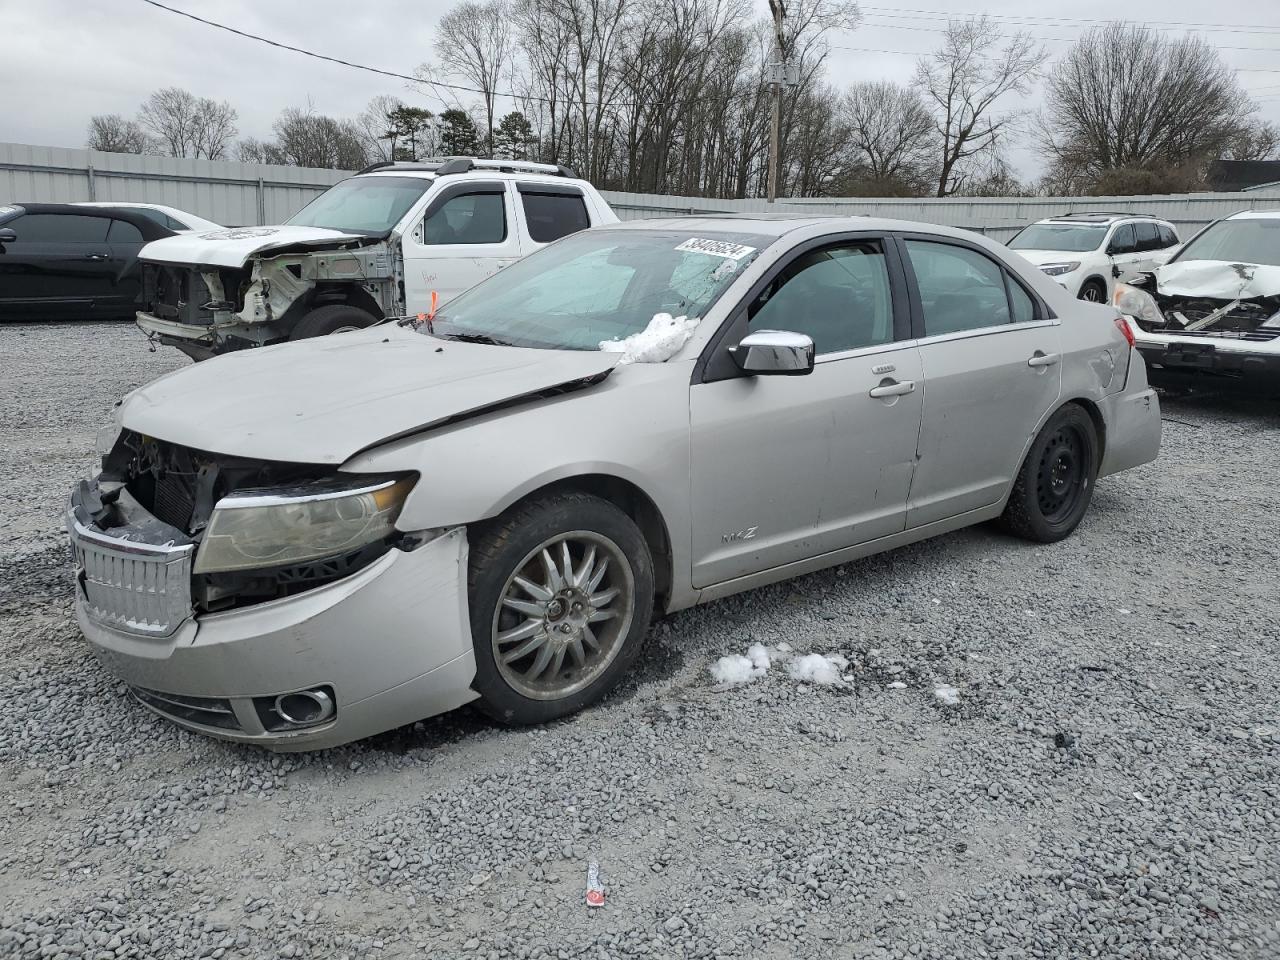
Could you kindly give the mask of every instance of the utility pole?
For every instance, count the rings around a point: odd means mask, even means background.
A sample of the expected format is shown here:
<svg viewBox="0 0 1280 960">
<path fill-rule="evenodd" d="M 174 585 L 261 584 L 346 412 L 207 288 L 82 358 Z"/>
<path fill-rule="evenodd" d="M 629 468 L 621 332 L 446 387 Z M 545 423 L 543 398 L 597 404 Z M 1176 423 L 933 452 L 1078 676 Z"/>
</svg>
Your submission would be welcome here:
<svg viewBox="0 0 1280 960">
<path fill-rule="evenodd" d="M 769 0 L 770 9 L 773 16 L 775 36 L 773 62 L 769 64 L 772 102 L 771 107 L 770 142 L 767 191 L 767 201 L 771 203 L 775 202 L 777 195 L 780 160 L 781 113 L 782 89 L 786 71 L 786 65 L 784 57 L 784 37 L 783 22 L 786 15 L 785 0 Z"/>
</svg>

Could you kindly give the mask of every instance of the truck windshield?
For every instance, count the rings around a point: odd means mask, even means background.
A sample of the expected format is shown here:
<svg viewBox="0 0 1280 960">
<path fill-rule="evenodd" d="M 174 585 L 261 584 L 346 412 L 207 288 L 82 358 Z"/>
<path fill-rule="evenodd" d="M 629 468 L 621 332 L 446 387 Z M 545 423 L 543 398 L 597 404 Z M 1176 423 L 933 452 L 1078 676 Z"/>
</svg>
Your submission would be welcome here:
<svg viewBox="0 0 1280 960">
<path fill-rule="evenodd" d="M 1094 225 L 1072 224 L 1032 224 L 1024 229 L 1007 243 L 1010 248 L 1020 250 L 1043 250 L 1073 252 L 1083 252 L 1095 250 L 1100 246 L 1105 236 L 1108 227 L 1104 224 Z"/>
<path fill-rule="evenodd" d="M 589 230 L 563 239 L 502 270 L 453 300 L 433 318 L 434 334 L 518 346 L 555 349 L 598 350 L 604 341 L 619 341 L 647 329 L 659 314 L 699 319 L 773 237 L 739 233 L 709 232 L 702 237 L 665 230 Z"/>
<path fill-rule="evenodd" d="M 1211 225 L 1190 241 L 1174 259 L 1178 262 L 1201 260 L 1280 266 L 1280 217 L 1268 218 L 1248 218 L 1236 220 L 1223 220 Z"/>
<path fill-rule="evenodd" d="M 314 199 L 289 221 L 289 225 L 318 227 L 357 233 L 385 233 L 391 230 L 433 183 L 429 178 L 370 176 L 346 179 Z"/>
</svg>

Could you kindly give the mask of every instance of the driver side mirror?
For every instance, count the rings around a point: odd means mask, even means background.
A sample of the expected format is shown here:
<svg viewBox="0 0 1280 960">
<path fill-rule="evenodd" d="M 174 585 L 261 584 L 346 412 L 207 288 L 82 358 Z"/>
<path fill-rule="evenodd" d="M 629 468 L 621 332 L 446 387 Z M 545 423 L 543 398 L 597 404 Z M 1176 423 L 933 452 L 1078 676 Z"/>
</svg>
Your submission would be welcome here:
<svg viewBox="0 0 1280 960">
<path fill-rule="evenodd" d="M 0 228 L 0 244 L 17 241 L 17 236 L 14 230 L 10 228 Z"/>
<path fill-rule="evenodd" d="M 789 331 L 759 330 L 749 334 L 736 346 L 728 350 L 744 373 L 752 375 L 806 375 L 813 372 L 815 360 L 815 347 L 811 338 L 806 335 Z"/>
</svg>

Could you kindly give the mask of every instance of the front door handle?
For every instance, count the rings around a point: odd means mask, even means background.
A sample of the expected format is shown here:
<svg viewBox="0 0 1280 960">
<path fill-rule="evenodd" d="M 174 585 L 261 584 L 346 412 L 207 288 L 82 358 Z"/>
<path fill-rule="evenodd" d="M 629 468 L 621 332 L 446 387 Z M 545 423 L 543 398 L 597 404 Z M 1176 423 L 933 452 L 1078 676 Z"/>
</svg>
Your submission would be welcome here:
<svg viewBox="0 0 1280 960">
<path fill-rule="evenodd" d="M 1044 354 L 1038 352 L 1027 360 L 1027 366 L 1035 368 L 1051 366 L 1058 363 L 1060 359 L 1060 354 Z"/>
<path fill-rule="evenodd" d="M 915 381 L 887 381 L 869 390 L 869 396 L 873 398 L 882 398 L 899 396 L 915 392 Z"/>
<path fill-rule="evenodd" d="M 97 262 L 108 260 L 108 255 L 102 254 L 87 254 L 84 259 Z"/>
</svg>

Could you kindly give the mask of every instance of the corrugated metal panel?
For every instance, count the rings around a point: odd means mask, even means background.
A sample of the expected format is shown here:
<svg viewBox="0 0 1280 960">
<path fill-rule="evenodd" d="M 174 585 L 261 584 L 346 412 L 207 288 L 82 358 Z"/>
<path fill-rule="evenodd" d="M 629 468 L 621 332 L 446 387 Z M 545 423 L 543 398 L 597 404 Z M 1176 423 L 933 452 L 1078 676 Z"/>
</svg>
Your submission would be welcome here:
<svg viewBox="0 0 1280 960">
<path fill-rule="evenodd" d="M 0 142 L 0 201 L 65 202 L 89 199 L 163 203 L 229 226 L 283 222 L 326 188 L 351 174 L 342 171 L 259 164 L 131 155 Z M 771 204 L 762 199 L 729 200 L 603 191 L 621 220 L 728 213 L 801 213 L 813 215 L 871 216 L 920 221 L 976 230 L 1003 241 L 1029 222 L 1072 210 L 1127 211 L 1158 216 L 1173 222 L 1185 237 L 1213 219 L 1246 209 L 1280 209 L 1280 186 L 1244 192 L 1135 197 L 1017 198 L 794 199 Z"/>
<path fill-rule="evenodd" d="M 121 154 L 0 142 L 0 202 L 70 202 L 88 200 L 162 203 L 229 226 L 283 222 L 331 185 L 351 174 L 347 172 L 286 166 Z"/>
</svg>

